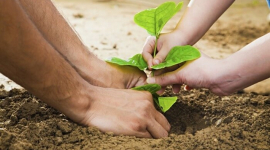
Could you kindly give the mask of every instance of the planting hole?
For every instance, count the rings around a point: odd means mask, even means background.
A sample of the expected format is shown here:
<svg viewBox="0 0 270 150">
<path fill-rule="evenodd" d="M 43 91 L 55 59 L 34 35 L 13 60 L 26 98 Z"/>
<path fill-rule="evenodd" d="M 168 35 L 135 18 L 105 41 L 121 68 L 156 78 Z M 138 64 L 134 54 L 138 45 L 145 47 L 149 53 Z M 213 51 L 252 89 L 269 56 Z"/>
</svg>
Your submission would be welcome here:
<svg viewBox="0 0 270 150">
<path fill-rule="evenodd" d="M 171 129 L 170 133 L 173 134 L 183 134 L 187 133 L 195 135 L 196 132 L 211 126 L 210 120 L 204 119 L 204 111 L 200 109 L 202 108 L 197 108 L 193 106 L 192 107 L 180 102 L 173 104 L 173 106 L 169 111 L 165 113 L 166 118 L 167 118 L 171 125 L 172 126 Z"/>
</svg>

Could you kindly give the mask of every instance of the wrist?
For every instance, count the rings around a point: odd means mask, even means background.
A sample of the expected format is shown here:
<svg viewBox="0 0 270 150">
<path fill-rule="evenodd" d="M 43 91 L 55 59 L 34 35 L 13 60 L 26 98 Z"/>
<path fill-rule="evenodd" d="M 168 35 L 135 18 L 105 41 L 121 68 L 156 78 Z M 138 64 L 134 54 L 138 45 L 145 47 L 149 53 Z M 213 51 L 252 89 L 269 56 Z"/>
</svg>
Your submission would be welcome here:
<svg viewBox="0 0 270 150">
<path fill-rule="evenodd" d="M 108 70 L 108 66 L 106 62 L 103 61 L 96 58 L 93 58 L 89 59 L 77 67 L 79 68 L 77 71 L 86 81 L 92 85 L 97 86 L 105 87 L 109 87 L 110 84 L 111 86 L 111 83 L 109 82 L 111 78 L 111 70 Z"/>
<path fill-rule="evenodd" d="M 176 40 L 177 38 L 178 44 L 179 45 L 194 45 L 197 41 L 195 43 L 191 36 L 192 35 L 188 33 L 180 28 L 176 28 L 176 29 L 172 31 L 172 34 L 176 36 L 174 36 L 175 38 Z"/>
<path fill-rule="evenodd" d="M 53 103 L 51 106 L 53 107 L 64 114 L 69 118 L 75 122 L 86 125 L 85 124 L 85 120 L 88 112 L 91 108 L 92 105 L 94 101 L 95 100 L 93 96 L 95 93 L 95 91 L 96 87 L 89 84 L 83 80 L 83 81 L 75 85 L 75 86 L 73 90 L 69 92 L 69 96 L 65 98 L 61 99 L 55 98 L 54 100 L 53 98 Z"/>
<path fill-rule="evenodd" d="M 86 64 L 83 67 L 82 65 L 78 71 L 81 76 L 90 84 L 94 86 L 105 87 L 123 88 L 127 88 L 124 86 L 126 85 L 125 78 L 125 74 L 121 71 L 124 70 L 125 66 L 119 66 L 114 64 L 108 63 L 104 61 L 97 59 L 93 61 L 90 61 Z"/>
<path fill-rule="evenodd" d="M 238 90 L 240 90 L 239 83 L 240 81 L 241 83 L 242 79 L 241 75 L 236 67 L 227 59 L 220 59 L 222 60 L 218 60 L 215 65 L 216 67 L 212 69 L 215 70 L 215 71 L 212 76 L 212 81 L 209 87 L 210 90 L 214 93 L 221 96 L 228 95 L 229 95 Z"/>
</svg>

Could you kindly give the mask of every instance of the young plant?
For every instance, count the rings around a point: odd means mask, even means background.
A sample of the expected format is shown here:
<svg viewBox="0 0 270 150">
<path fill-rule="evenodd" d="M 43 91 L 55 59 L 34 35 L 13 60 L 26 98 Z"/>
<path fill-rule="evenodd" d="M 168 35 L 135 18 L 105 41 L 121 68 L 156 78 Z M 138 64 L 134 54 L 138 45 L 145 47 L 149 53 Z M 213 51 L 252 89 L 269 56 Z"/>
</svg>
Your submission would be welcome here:
<svg viewBox="0 0 270 150">
<path fill-rule="evenodd" d="M 156 8 L 148 9 L 138 13 L 134 16 L 134 20 L 136 24 L 147 30 L 149 34 L 156 37 L 154 52 L 153 56 L 155 57 L 156 53 L 157 43 L 160 33 L 165 24 L 182 8 L 183 2 L 176 4 L 173 2 L 165 2 Z M 176 46 L 172 48 L 163 62 L 157 65 L 152 66 L 152 69 L 161 69 L 166 67 L 170 67 L 183 62 L 196 59 L 200 57 L 200 52 L 195 48 L 191 46 L 188 45 L 184 46 Z M 162 112 L 166 112 L 176 101 L 178 97 L 160 97 L 156 92 L 160 90 L 161 86 L 157 84 L 145 84 L 147 85 L 139 86 L 132 89 L 136 90 L 140 90 L 148 91 L 152 94 L 155 102 Z M 136 67 L 143 71 L 147 69 L 147 63 L 143 58 L 141 54 L 137 54 L 127 60 L 122 59 L 114 57 L 109 60 L 105 60 L 108 62 L 120 65 L 127 65 L 131 66 Z"/>
</svg>

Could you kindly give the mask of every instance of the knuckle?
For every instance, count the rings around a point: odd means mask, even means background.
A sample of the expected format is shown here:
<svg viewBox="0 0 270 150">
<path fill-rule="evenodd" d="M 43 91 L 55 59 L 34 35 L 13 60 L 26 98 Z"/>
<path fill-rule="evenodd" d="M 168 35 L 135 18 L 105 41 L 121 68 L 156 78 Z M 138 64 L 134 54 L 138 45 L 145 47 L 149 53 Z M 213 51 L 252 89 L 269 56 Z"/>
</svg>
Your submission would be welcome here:
<svg viewBox="0 0 270 150">
<path fill-rule="evenodd" d="M 153 105 L 151 101 L 147 101 L 145 100 L 144 102 L 140 103 L 140 108 L 143 109 L 140 111 L 140 113 L 146 113 L 147 111 L 146 110 L 149 110 Z M 144 111 L 145 110 L 145 111 Z"/>
<path fill-rule="evenodd" d="M 146 126 L 145 128 L 144 125 L 139 122 L 136 121 L 129 124 L 131 125 L 129 126 L 131 130 L 136 131 L 141 131 L 145 130 Z"/>
<path fill-rule="evenodd" d="M 140 118 L 145 119 L 149 119 L 150 118 L 149 115 L 150 117 L 149 113 L 150 112 L 145 111 L 141 111 L 139 114 Z"/>
<path fill-rule="evenodd" d="M 163 74 L 159 76 L 161 77 L 156 79 L 160 80 L 158 81 L 164 82 L 168 79 L 166 78 L 165 74 Z"/>
<path fill-rule="evenodd" d="M 177 74 L 176 73 L 175 78 L 178 83 L 183 83 L 183 77 L 182 79 L 181 75 Z"/>
<path fill-rule="evenodd" d="M 152 94 L 150 92 L 146 91 L 145 90 L 145 95 L 147 99 L 152 99 Z"/>
<path fill-rule="evenodd" d="M 153 36 L 148 36 L 147 39 L 147 41 L 149 41 L 153 39 Z"/>
</svg>

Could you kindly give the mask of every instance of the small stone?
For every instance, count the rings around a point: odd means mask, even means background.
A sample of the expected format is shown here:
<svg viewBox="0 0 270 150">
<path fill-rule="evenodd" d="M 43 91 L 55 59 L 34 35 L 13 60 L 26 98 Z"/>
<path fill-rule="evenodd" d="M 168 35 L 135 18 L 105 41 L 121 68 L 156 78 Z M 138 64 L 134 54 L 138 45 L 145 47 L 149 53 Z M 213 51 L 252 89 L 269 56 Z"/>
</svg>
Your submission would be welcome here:
<svg viewBox="0 0 270 150">
<path fill-rule="evenodd" d="M 73 17 L 76 18 L 83 18 L 85 16 L 83 14 L 77 13 L 78 14 L 73 14 Z"/>
<path fill-rule="evenodd" d="M 215 122 L 216 127 L 217 126 L 221 126 L 220 125 L 222 122 L 222 118 L 218 120 Z"/>
<path fill-rule="evenodd" d="M 229 101 L 231 99 L 228 97 L 222 97 L 222 99 L 220 100 L 225 101 Z"/>
</svg>

